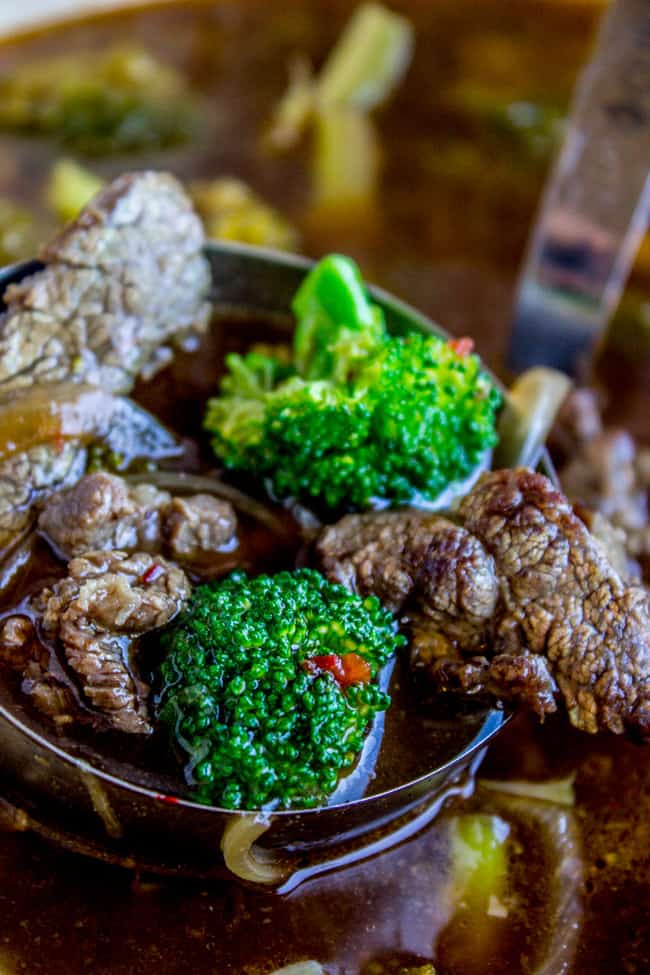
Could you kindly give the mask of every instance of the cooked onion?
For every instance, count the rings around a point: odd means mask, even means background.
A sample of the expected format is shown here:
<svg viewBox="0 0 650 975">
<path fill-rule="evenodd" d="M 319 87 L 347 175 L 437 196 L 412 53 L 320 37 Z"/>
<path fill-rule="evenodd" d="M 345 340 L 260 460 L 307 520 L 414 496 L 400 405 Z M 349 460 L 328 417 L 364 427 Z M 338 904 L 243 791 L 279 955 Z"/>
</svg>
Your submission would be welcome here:
<svg viewBox="0 0 650 975">
<path fill-rule="evenodd" d="M 122 826 L 111 805 L 103 786 L 94 771 L 89 767 L 85 767 L 80 764 L 79 770 L 80 777 L 88 792 L 93 808 L 101 820 L 109 837 L 119 839 L 123 834 Z"/>
<path fill-rule="evenodd" d="M 515 796 L 491 791 L 485 803 L 501 815 L 531 822 L 543 833 L 546 846 L 551 852 L 552 861 L 549 903 L 546 918 L 546 928 L 551 934 L 540 961 L 531 970 L 534 975 L 564 975 L 570 970 L 578 938 L 582 914 L 580 899 L 583 871 L 580 849 L 579 832 L 572 809 L 561 808 L 553 802 L 536 798 Z"/>
<path fill-rule="evenodd" d="M 571 386 L 571 381 L 564 373 L 545 367 L 535 367 L 521 374 L 510 389 L 505 406 L 499 420 L 500 442 L 495 452 L 494 467 L 512 468 L 520 466 L 535 467 L 539 461 L 540 454 L 559 409 Z"/>
<path fill-rule="evenodd" d="M 571 806 L 575 805 L 574 780 L 575 776 L 572 774 L 564 778 L 537 782 L 522 780 L 496 780 L 480 779 L 480 785 L 489 790 L 520 797 L 547 801 L 560 805 Z"/>
<path fill-rule="evenodd" d="M 269 828 L 270 823 L 258 814 L 232 816 L 227 825 L 222 836 L 221 847 L 226 866 L 230 872 L 242 879 L 253 883 L 266 885 L 277 884 L 286 878 L 286 871 L 277 861 L 270 852 L 254 848 L 255 841 Z"/>
<path fill-rule="evenodd" d="M 113 395 L 97 388 L 73 383 L 62 383 L 43 387 L 35 386 L 23 392 L 15 393 L 0 403 L 0 460 L 44 443 L 60 443 L 71 440 L 87 443 L 101 441 L 126 463 L 137 458 L 161 459 L 179 454 L 181 450 L 176 439 L 158 420 L 133 401 L 125 397 Z"/>
<path fill-rule="evenodd" d="M 282 522 L 267 506 L 234 487 L 215 477 L 187 474 L 180 472 L 157 471 L 139 475 L 130 475 L 125 479 L 132 484 L 147 483 L 168 491 L 184 493 L 190 491 L 215 495 L 231 502 L 235 508 L 257 520 L 276 533 L 282 533 L 284 529 Z"/>
<path fill-rule="evenodd" d="M 271 975 L 326 975 L 325 970 L 320 964 L 314 961 L 301 961 L 283 967 L 274 971 Z"/>
</svg>

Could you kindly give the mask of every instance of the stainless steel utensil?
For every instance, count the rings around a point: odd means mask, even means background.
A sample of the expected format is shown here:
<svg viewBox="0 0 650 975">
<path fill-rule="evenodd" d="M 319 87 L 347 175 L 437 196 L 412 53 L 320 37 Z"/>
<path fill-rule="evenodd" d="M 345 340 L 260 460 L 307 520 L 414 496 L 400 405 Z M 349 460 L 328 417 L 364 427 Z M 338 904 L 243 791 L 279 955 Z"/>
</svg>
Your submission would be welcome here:
<svg viewBox="0 0 650 975">
<path fill-rule="evenodd" d="M 650 210 L 650 3 L 646 0 L 615 0 L 603 22 L 594 54 L 577 87 L 565 140 L 551 175 L 531 239 L 518 290 L 511 339 L 509 364 L 516 372 L 534 365 L 550 365 L 575 376 L 581 372 L 617 305 L 641 239 L 647 227 Z"/>
</svg>

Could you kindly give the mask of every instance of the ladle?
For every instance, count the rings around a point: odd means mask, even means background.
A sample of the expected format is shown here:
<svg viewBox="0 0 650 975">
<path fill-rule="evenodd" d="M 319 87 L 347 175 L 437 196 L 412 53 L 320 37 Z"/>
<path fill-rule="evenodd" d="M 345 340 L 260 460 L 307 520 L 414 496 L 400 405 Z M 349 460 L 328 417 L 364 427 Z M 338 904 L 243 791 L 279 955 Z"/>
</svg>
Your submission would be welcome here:
<svg viewBox="0 0 650 975">
<path fill-rule="evenodd" d="M 508 719 L 502 710 L 493 709 L 475 714 L 472 721 L 458 719 L 458 749 L 451 759 L 434 765 L 426 774 L 380 794 L 361 796 L 315 810 L 241 814 L 166 795 L 128 776 L 128 768 L 51 737 L 0 686 L 0 772 L 6 815 L 14 825 L 35 829 L 78 851 L 145 870 L 216 876 L 230 870 L 246 880 L 286 890 L 313 874 L 368 855 L 405 838 L 431 818 L 447 796 L 470 788 L 472 770 L 481 759 L 486 744 Z M 289 319 L 290 300 L 312 264 L 304 259 L 246 246 L 211 243 L 206 250 L 212 269 L 214 310 L 234 327 L 241 315 Z M 384 310 L 389 331 L 396 334 L 412 331 L 445 334 L 438 326 L 408 305 L 374 287 L 371 296 Z M 36 261 L 0 271 L 0 295 L 7 286 L 42 267 Z M 527 460 L 539 452 L 539 441 L 533 447 L 527 442 Z M 543 454 L 541 464 L 549 472 L 549 459 Z"/>
</svg>

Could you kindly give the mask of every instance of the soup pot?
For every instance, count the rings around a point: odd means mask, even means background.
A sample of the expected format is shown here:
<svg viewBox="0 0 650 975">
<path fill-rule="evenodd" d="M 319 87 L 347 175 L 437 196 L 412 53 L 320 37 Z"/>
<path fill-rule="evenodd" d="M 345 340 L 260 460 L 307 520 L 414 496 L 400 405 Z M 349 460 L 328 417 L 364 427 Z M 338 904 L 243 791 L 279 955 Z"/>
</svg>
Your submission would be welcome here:
<svg viewBox="0 0 650 975">
<path fill-rule="evenodd" d="M 498 708 L 477 712 L 458 720 L 458 748 L 451 758 L 418 778 L 384 792 L 311 810 L 241 813 L 200 804 L 161 792 L 160 787 L 139 775 L 138 783 L 129 780 L 128 767 L 49 734 L 0 686 L 0 790 L 6 820 L 15 827 L 33 829 L 77 851 L 129 866 L 158 872 L 210 876 L 236 873 L 241 879 L 286 891 L 308 876 L 372 854 L 405 838 L 427 823 L 451 794 L 472 790 L 472 774 L 482 758 L 486 744 L 508 719 Z M 291 299 L 312 264 L 306 259 L 240 245 L 210 243 L 206 249 L 213 273 L 213 298 L 216 314 L 227 315 L 236 328 L 237 316 L 247 315 L 283 317 L 288 323 Z M 370 288 L 372 299 L 382 307 L 389 331 L 397 334 L 412 331 L 445 335 L 442 329 L 419 312 L 379 289 Z M 42 267 L 37 262 L 29 262 L 0 271 L 0 290 Z M 548 457 L 543 457 L 542 466 L 550 472 Z"/>
</svg>

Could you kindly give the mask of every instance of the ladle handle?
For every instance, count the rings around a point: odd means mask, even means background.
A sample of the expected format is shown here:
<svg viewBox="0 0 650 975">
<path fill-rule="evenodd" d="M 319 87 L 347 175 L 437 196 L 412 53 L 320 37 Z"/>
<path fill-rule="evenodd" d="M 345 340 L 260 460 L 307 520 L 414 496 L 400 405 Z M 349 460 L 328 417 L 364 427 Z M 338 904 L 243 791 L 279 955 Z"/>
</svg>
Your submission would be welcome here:
<svg viewBox="0 0 650 975">
<path fill-rule="evenodd" d="M 533 365 L 552 365 L 571 374 L 577 373 L 603 331 L 620 298 L 631 265 L 647 225 L 650 204 L 650 0 L 615 0 L 604 18 L 593 57 L 579 80 L 563 147 L 555 163 L 532 237 L 520 282 L 511 343 L 510 362 L 516 372 Z"/>
</svg>

